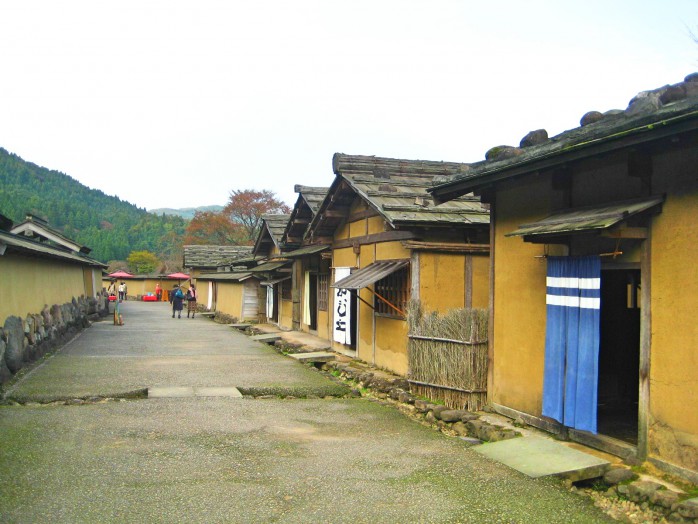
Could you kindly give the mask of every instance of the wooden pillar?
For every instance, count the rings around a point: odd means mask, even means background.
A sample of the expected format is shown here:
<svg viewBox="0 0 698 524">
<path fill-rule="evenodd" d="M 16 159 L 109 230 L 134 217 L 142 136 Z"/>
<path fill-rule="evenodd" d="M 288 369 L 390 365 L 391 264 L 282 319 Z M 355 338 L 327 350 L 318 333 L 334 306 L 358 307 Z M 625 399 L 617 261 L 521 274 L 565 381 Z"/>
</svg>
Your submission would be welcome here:
<svg viewBox="0 0 698 524">
<path fill-rule="evenodd" d="M 496 250 L 495 233 L 496 211 L 496 202 L 495 195 L 491 194 L 489 199 L 490 211 L 490 229 L 489 233 L 490 237 L 489 268 L 488 327 L 488 358 L 487 381 L 487 402 L 490 406 L 493 402 L 492 395 L 494 388 L 494 362 L 495 358 L 494 349 L 494 327 L 495 305 L 495 262 Z"/>
<path fill-rule="evenodd" d="M 640 337 L 639 382 L 638 423 L 638 435 L 637 458 L 642 461 L 646 460 L 648 453 L 650 394 L 650 371 L 651 349 L 651 227 L 647 227 L 647 237 L 642 244 L 641 261 L 641 314 Z"/>
<path fill-rule="evenodd" d="M 473 255 L 467 254 L 464 261 L 465 268 L 464 283 L 464 304 L 465 308 L 472 308 L 473 280 Z"/>
</svg>

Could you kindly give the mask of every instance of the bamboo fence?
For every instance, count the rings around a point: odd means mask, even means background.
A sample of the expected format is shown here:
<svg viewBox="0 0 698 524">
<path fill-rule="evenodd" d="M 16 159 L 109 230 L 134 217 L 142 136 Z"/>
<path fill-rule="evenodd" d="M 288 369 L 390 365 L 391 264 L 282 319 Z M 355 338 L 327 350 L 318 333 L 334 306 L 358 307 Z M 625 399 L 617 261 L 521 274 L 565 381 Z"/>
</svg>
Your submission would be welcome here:
<svg viewBox="0 0 698 524">
<path fill-rule="evenodd" d="M 455 409 L 467 409 L 473 411 L 481 409 L 486 403 L 487 369 L 488 352 L 487 347 L 487 311 L 483 309 L 453 309 L 442 315 L 433 312 L 425 313 L 419 300 L 411 300 L 408 305 L 407 316 L 409 331 L 408 355 L 409 371 L 408 379 L 411 384 L 413 393 L 434 400 L 442 401 L 445 405 Z"/>
</svg>

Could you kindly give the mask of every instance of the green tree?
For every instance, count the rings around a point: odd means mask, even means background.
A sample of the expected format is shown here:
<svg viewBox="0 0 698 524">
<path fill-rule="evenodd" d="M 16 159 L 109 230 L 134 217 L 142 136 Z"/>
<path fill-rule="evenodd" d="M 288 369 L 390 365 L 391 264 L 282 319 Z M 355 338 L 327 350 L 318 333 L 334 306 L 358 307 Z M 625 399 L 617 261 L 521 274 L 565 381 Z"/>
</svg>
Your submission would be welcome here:
<svg viewBox="0 0 698 524">
<path fill-rule="evenodd" d="M 153 273 L 160 264 L 158 257 L 149 251 L 144 250 L 142 251 L 134 251 L 130 253 L 127 259 L 129 267 L 134 273 L 142 274 Z"/>
</svg>

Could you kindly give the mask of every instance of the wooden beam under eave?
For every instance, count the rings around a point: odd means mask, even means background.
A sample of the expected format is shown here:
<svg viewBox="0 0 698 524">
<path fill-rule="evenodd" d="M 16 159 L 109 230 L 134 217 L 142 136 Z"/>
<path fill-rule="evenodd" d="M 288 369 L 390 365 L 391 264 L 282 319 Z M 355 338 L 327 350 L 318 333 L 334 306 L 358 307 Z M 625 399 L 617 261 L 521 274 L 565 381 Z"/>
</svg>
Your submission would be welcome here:
<svg viewBox="0 0 698 524">
<path fill-rule="evenodd" d="M 342 218 L 342 219 L 346 218 L 349 214 L 349 210 L 348 208 L 344 210 L 331 209 L 325 210 L 322 214 L 324 217 L 329 218 Z"/>
<path fill-rule="evenodd" d="M 603 237 L 619 239 L 648 239 L 648 229 L 641 227 L 626 227 L 620 229 L 605 231 L 602 235 Z"/>
</svg>

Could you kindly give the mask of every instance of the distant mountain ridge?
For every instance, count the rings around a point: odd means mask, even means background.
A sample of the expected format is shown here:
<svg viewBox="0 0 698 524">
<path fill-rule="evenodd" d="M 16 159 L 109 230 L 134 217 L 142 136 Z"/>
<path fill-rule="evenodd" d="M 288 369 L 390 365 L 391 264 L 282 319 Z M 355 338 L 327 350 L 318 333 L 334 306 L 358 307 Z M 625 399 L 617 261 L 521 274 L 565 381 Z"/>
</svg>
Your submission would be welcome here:
<svg viewBox="0 0 698 524">
<path fill-rule="evenodd" d="M 177 209 L 171 208 L 163 208 L 149 209 L 148 212 L 153 214 L 160 215 L 164 214 L 165 215 L 178 216 L 188 220 L 192 219 L 196 212 L 210 212 L 219 213 L 223 210 L 224 206 L 216 205 L 211 205 L 207 206 L 202 206 L 190 208 L 181 208 Z"/>
</svg>

